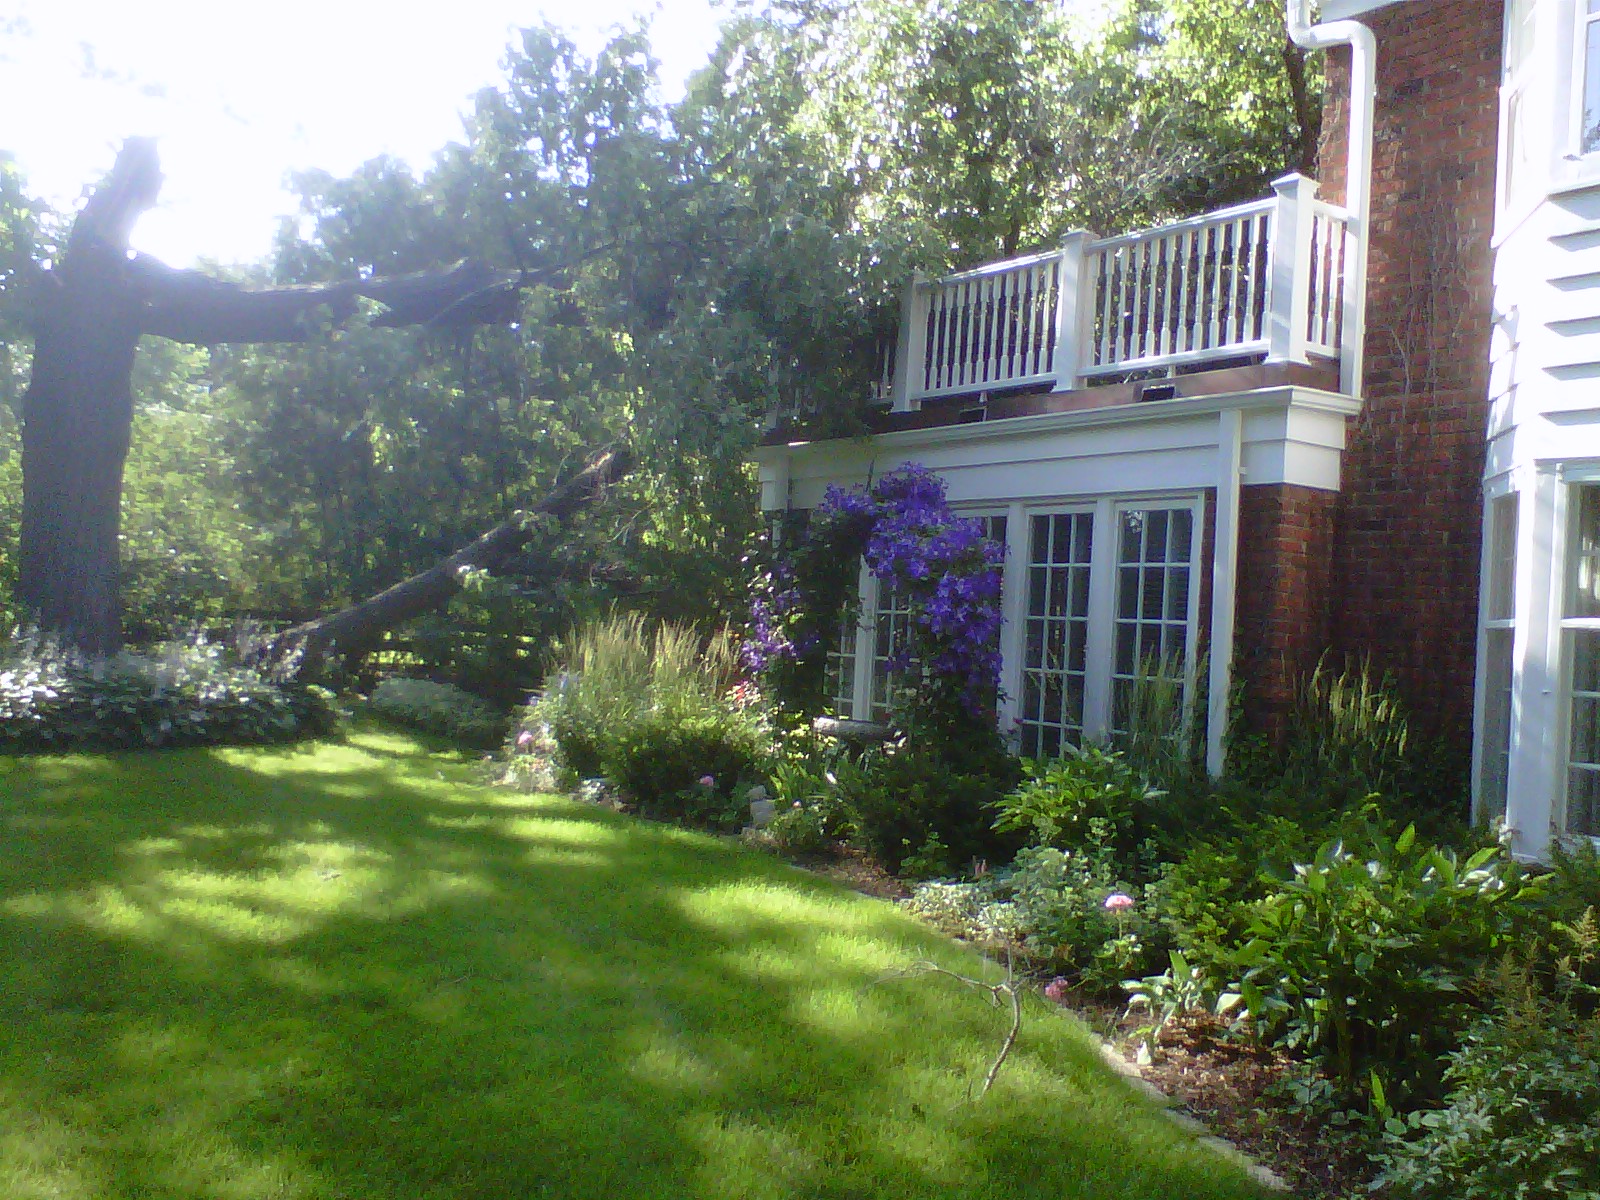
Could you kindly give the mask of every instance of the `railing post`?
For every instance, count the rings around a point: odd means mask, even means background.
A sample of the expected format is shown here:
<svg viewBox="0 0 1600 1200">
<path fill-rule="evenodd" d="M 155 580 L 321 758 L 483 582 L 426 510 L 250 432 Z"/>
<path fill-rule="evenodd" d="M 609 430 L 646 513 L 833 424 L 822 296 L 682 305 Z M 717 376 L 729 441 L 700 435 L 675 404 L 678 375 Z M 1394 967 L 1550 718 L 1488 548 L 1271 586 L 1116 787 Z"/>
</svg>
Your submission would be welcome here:
<svg viewBox="0 0 1600 1200">
<path fill-rule="evenodd" d="M 925 273 L 916 271 L 903 296 L 901 322 L 896 348 L 895 374 L 891 396 L 893 411 L 914 411 L 919 405 L 925 371 L 929 278 Z"/>
<path fill-rule="evenodd" d="M 1318 184 L 1298 173 L 1291 173 L 1273 182 L 1276 199 L 1271 242 L 1266 311 L 1267 361 L 1308 362 L 1307 335 L 1313 220 L 1312 207 Z"/>
<path fill-rule="evenodd" d="M 1055 337 L 1052 360 L 1055 379 L 1053 391 L 1066 391 L 1076 388 L 1082 371 L 1091 364 L 1090 344 L 1093 334 L 1094 298 L 1090 292 L 1094 283 L 1088 272 L 1087 246 L 1096 235 L 1086 230 L 1072 230 L 1063 237 L 1060 254 Z"/>
</svg>

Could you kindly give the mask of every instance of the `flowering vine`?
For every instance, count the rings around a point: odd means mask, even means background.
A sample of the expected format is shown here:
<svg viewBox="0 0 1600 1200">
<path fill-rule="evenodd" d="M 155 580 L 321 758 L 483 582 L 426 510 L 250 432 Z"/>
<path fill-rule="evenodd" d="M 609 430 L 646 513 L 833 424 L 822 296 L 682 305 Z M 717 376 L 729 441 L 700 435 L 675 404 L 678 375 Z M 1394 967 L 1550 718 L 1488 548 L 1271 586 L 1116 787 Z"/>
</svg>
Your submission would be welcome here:
<svg viewBox="0 0 1600 1200">
<path fill-rule="evenodd" d="M 839 617 L 861 558 L 886 589 L 895 589 L 910 612 L 910 641 L 889 661 L 889 669 L 907 677 L 910 685 L 901 689 L 920 716 L 949 719 L 959 710 L 971 717 L 991 713 L 998 684 L 1002 546 L 987 537 L 981 521 L 957 517 L 947 504 L 944 480 L 926 468 L 912 463 L 888 475 L 869 488 L 829 489 L 804 535 L 758 584 L 746 654 L 748 665 L 766 675 L 785 699 L 803 704 L 819 698 L 828 645 L 837 634 Z"/>
</svg>

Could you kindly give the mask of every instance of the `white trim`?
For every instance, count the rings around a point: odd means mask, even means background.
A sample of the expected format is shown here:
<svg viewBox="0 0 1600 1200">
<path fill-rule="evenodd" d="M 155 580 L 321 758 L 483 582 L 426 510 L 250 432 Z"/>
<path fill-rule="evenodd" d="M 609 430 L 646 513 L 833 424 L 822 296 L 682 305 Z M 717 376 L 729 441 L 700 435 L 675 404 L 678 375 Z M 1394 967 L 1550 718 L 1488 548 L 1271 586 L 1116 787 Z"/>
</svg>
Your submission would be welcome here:
<svg viewBox="0 0 1600 1200">
<path fill-rule="evenodd" d="M 1361 16 L 1404 2 L 1404 0 L 1323 0 L 1321 7 L 1322 20 L 1327 21 L 1343 20 Z"/>
<path fill-rule="evenodd" d="M 1235 409 L 1220 413 L 1218 466 L 1212 570 L 1207 729 L 1207 771 L 1213 778 L 1221 775 L 1225 766 L 1226 729 L 1232 680 L 1231 671 L 1234 647 L 1241 477 L 1243 468 L 1241 414 Z M 1203 537 L 1203 516 L 1197 536 Z"/>
</svg>

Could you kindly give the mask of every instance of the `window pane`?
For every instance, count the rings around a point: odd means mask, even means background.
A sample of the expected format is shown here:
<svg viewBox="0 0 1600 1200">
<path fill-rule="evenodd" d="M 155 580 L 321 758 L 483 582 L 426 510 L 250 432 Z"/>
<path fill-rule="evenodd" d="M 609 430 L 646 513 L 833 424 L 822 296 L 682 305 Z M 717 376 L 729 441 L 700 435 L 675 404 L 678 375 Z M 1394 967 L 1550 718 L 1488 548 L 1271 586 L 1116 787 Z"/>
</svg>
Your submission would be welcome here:
<svg viewBox="0 0 1600 1200">
<path fill-rule="evenodd" d="M 1568 617 L 1600 616 L 1600 486 L 1585 485 L 1572 488 L 1573 526 L 1570 547 Z"/>
<path fill-rule="evenodd" d="M 1490 518 L 1490 543 L 1487 554 L 1489 577 L 1487 616 L 1489 620 L 1508 620 L 1514 617 L 1514 587 L 1517 520 L 1517 496 L 1509 495 L 1497 498 L 1491 503 Z"/>
<path fill-rule="evenodd" d="M 1600 836 L 1600 769 L 1573 768 L 1569 772 L 1569 783 L 1566 812 L 1565 829 L 1569 834 L 1593 837 Z"/>
<path fill-rule="evenodd" d="M 1186 698 L 1181 694 L 1188 673 L 1189 603 L 1194 547 L 1194 517 L 1189 509 L 1152 509 L 1141 512 L 1125 511 L 1117 585 L 1112 684 L 1113 733 L 1128 733 L 1130 721 L 1142 713 L 1146 721 L 1159 714 L 1164 722 L 1181 712 Z M 1132 529 L 1142 529 L 1146 535 L 1136 541 L 1128 535 Z M 1174 685 L 1177 689 L 1176 704 L 1169 703 Z M 1153 693 L 1163 691 L 1165 699 Z"/>
<path fill-rule="evenodd" d="M 1512 697 L 1512 656 L 1513 630 L 1501 628 L 1488 630 L 1486 636 L 1485 701 L 1482 755 L 1480 777 L 1480 803 L 1483 815 L 1491 818 L 1504 816 L 1506 808 Z"/>
<path fill-rule="evenodd" d="M 1035 757 L 1059 755 L 1062 745 L 1081 739 L 1089 604 L 1089 580 L 1093 516 L 1088 513 L 1063 513 L 1032 517 L 1030 524 L 1027 635 L 1024 649 L 1022 702 L 1017 720 L 1022 754 Z"/>
<path fill-rule="evenodd" d="M 1600 20 L 1590 20 L 1586 27 L 1584 85 L 1583 100 L 1584 104 L 1581 133 L 1581 152 L 1587 153 L 1600 149 Z M 1590 14 L 1597 11 L 1591 2 Z"/>
</svg>

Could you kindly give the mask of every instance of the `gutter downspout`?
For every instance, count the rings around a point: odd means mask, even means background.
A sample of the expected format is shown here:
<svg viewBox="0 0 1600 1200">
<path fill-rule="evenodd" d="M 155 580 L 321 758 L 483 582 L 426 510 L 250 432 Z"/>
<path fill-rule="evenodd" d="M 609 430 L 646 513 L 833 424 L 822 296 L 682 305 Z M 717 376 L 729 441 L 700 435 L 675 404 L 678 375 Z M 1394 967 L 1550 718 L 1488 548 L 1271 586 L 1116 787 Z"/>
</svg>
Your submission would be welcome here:
<svg viewBox="0 0 1600 1200">
<path fill-rule="evenodd" d="M 1341 351 L 1341 392 L 1360 398 L 1363 373 L 1372 160 L 1376 78 L 1376 41 L 1371 29 L 1351 19 L 1313 25 L 1311 19 L 1311 0 L 1287 0 L 1286 20 L 1289 37 L 1298 46 L 1308 51 L 1350 45 L 1351 64 L 1345 208 L 1348 212 L 1353 244 L 1346 286 Z"/>
</svg>

